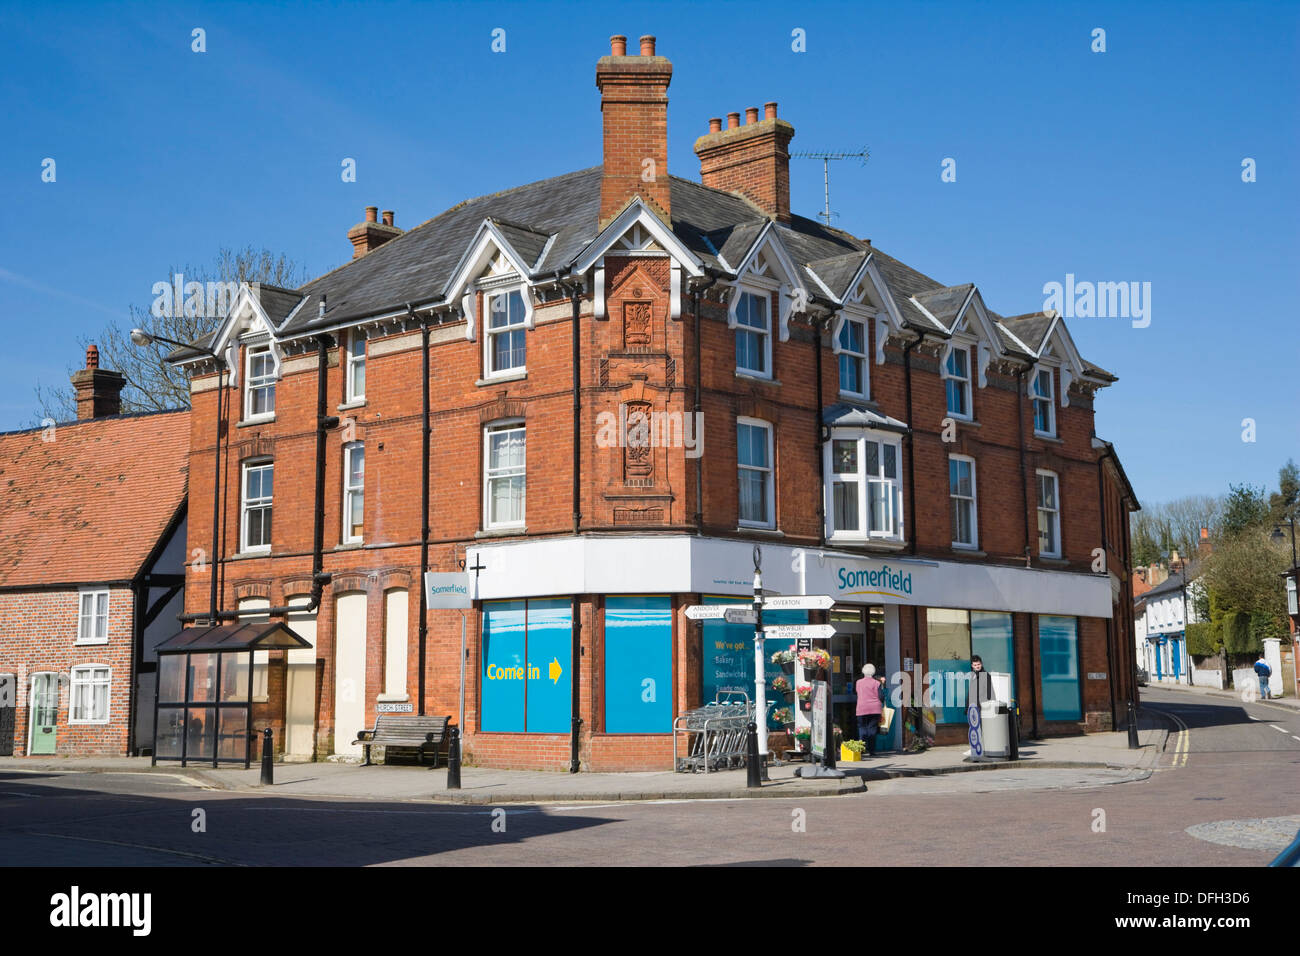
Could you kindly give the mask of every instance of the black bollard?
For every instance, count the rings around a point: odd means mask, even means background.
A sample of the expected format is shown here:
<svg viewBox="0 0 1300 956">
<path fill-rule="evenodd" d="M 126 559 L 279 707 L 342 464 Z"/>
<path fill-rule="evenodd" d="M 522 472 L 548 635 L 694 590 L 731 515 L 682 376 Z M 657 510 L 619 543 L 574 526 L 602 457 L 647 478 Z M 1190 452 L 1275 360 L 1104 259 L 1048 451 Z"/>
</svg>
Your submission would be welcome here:
<svg viewBox="0 0 1300 956">
<path fill-rule="evenodd" d="M 1133 701 L 1130 697 L 1127 704 L 1128 734 L 1128 745 L 1129 749 L 1138 749 L 1140 745 L 1137 726 L 1137 716 L 1135 706 Z"/>
<path fill-rule="evenodd" d="M 460 736 L 459 728 L 453 725 L 449 730 L 448 768 L 446 784 L 446 790 L 461 790 L 461 759 Z"/>
<path fill-rule="evenodd" d="M 761 788 L 762 780 L 757 731 L 757 724 L 752 720 L 748 725 L 747 750 L 747 788 Z"/>
<path fill-rule="evenodd" d="M 1008 709 L 1008 749 L 1007 756 L 1009 760 L 1019 760 L 1018 718 L 1018 706 L 1012 704 Z"/>
<path fill-rule="evenodd" d="M 273 737 L 271 728 L 267 727 L 263 732 L 262 739 L 261 772 L 260 781 L 261 785 L 273 785 Z"/>
</svg>

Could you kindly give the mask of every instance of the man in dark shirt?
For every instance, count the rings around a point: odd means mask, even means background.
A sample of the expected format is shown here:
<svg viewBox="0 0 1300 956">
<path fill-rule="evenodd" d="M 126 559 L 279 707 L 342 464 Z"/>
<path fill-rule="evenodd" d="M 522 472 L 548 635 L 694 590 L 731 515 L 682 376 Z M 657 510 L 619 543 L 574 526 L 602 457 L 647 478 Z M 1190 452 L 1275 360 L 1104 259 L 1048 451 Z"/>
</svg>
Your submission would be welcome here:
<svg viewBox="0 0 1300 956">
<path fill-rule="evenodd" d="M 970 704 L 981 704 L 986 701 L 991 701 L 995 699 L 992 685 L 991 676 L 983 667 L 982 660 L 979 655 L 972 655 L 971 662 L 972 673 L 968 700 Z"/>
</svg>

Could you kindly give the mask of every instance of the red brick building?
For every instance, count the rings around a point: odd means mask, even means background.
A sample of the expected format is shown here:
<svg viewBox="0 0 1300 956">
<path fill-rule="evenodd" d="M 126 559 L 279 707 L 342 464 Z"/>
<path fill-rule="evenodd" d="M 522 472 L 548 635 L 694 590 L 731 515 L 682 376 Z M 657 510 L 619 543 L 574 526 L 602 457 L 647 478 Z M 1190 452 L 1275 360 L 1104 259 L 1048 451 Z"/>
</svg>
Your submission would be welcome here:
<svg viewBox="0 0 1300 956">
<path fill-rule="evenodd" d="M 98 351 L 91 345 L 85 369 L 74 375 L 79 420 L 0 436 L 0 754 L 123 755 L 149 747 L 152 740 L 154 645 L 174 631 L 183 602 L 189 413 L 185 411 L 137 415 L 118 415 L 122 375 L 98 367 Z"/>
<path fill-rule="evenodd" d="M 667 171 L 667 92 L 673 67 L 644 36 L 638 56 L 617 36 L 595 71 L 604 132 L 602 165 L 466 201 L 405 233 L 375 207 L 349 233 L 354 260 L 296 290 L 245 287 L 214 337 L 172 356 L 193 375 L 190 548 L 212 541 L 212 455 L 223 460 L 219 562 L 222 619 L 271 609 L 315 646 L 271 661 L 267 681 L 284 681 L 288 704 L 277 746 L 298 759 L 357 753 L 351 742 L 378 710 L 451 714 L 463 724 L 468 759 L 499 766 L 633 770 L 671 765 L 673 717 L 731 687 L 754 688 L 745 628 L 688 621 L 685 606 L 749 594 L 754 544 L 761 545 L 767 588 L 834 595 L 836 719 L 851 718 L 850 679 L 864 663 L 915 679 L 967 670 L 972 652 L 1009 677 L 1026 733 L 1074 733 L 1113 726 L 1133 688 L 1127 513 L 1138 505 L 1112 448 L 1093 434 L 1093 398 L 1116 379 L 1080 356 L 1059 316 L 995 314 L 974 285 L 944 286 L 861 239 L 790 211 L 787 146 L 795 132 L 771 104 L 712 120 L 696 144 L 701 182 Z M 422 610 L 421 569 L 468 572 L 476 593 L 461 656 L 461 611 Z M 964 736 L 962 702 L 938 696 L 913 723 L 935 721 L 941 742 Z M 205 588 L 187 589 L 193 619 L 207 618 Z"/>
</svg>

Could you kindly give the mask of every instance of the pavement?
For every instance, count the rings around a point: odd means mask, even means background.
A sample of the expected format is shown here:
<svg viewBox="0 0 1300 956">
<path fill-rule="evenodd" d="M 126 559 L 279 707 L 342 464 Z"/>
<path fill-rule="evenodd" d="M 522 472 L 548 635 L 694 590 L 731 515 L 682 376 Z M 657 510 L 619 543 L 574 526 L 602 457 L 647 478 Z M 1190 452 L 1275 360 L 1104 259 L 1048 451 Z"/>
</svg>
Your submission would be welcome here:
<svg viewBox="0 0 1300 956">
<path fill-rule="evenodd" d="M 1164 690 L 1196 696 L 1225 698 L 1243 702 L 1241 691 L 1229 690 L 1224 690 L 1181 684 L 1162 682 L 1151 682 L 1146 689 L 1157 690 Z M 1256 697 L 1249 702 L 1256 704 L 1279 707 L 1291 711 L 1300 711 L 1300 699 L 1289 697 L 1263 699 Z"/>
<path fill-rule="evenodd" d="M 198 768 L 171 763 L 151 767 L 149 758 L 114 757 L 0 758 L 0 770 L 163 774 L 207 790 L 366 800 L 429 801 L 463 804 L 541 803 L 818 797 L 877 791 L 891 793 L 936 792 L 945 788 L 936 779 L 959 773 L 982 773 L 977 790 L 1038 789 L 1100 785 L 1146 779 L 1154 769 L 1167 742 L 1170 726 L 1158 713 L 1144 712 L 1138 716 L 1140 748 L 1129 750 L 1126 731 L 1022 741 L 1019 761 L 969 762 L 964 746 L 933 747 L 921 753 L 889 753 L 855 762 L 838 762 L 844 778 L 800 778 L 801 762 L 777 763 L 769 768 L 769 778 L 760 789 L 747 789 L 745 769 L 700 773 L 648 772 L 626 773 L 570 773 L 463 767 L 460 790 L 446 790 L 446 766 L 433 769 L 407 765 L 362 767 L 349 762 L 276 763 L 273 786 L 260 785 L 260 770 Z"/>
</svg>

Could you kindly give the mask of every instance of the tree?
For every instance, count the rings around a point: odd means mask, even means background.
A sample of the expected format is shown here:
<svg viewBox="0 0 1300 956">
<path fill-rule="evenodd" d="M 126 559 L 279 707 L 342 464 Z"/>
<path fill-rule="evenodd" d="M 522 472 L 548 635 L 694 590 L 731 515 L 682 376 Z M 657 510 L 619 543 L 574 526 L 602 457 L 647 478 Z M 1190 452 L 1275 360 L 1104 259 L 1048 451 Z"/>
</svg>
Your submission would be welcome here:
<svg viewBox="0 0 1300 956">
<path fill-rule="evenodd" d="M 165 361 L 173 347 L 160 342 L 142 348 L 130 340 L 130 330 L 134 327 L 181 342 L 193 342 L 211 333 L 225 313 L 205 306 L 214 300 L 210 294 L 204 308 L 188 309 L 185 302 L 169 303 L 159 309 L 158 299 L 147 307 L 129 306 L 129 323 L 110 322 L 97 336 L 78 338 L 83 349 L 93 341 L 99 348 L 101 366 L 122 373 L 126 379 L 121 406 L 122 413 L 129 413 L 190 407 L 189 385 L 186 373 Z M 248 246 L 241 250 L 220 249 L 211 267 L 170 269 L 167 276 L 183 275 L 185 284 L 197 283 L 206 289 L 236 288 L 240 282 L 264 283 L 292 289 L 306 282 L 306 272 L 287 256 Z M 37 416 L 33 424 L 40 424 L 42 420 L 67 421 L 76 419 L 75 396 L 66 382 L 58 386 L 36 384 Z M 78 369 L 68 368 L 69 377 Z"/>
<path fill-rule="evenodd" d="M 1269 506 L 1262 486 L 1257 488 L 1248 484 L 1238 485 L 1229 484 L 1230 491 L 1224 502 L 1220 532 L 1220 538 L 1229 539 L 1266 524 L 1269 517 Z"/>
<path fill-rule="evenodd" d="M 1270 520 L 1275 525 L 1284 525 L 1290 520 L 1300 522 L 1300 471 L 1293 459 L 1279 469 L 1279 491 L 1271 494 L 1269 500 Z"/>
<path fill-rule="evenodd" d="M 1208 528 L 1212 534 L 1217 533 L 1221 520 L 1222 500 L 1213 496 L 1194 495 L 1172 500 L 1168 503 L 1148 505 L 1131 517 L 1130 538 L 1135 566 L 1143 566 L 1166 559 L 1175 548 L 1184 556 L 1196 555 L 1200 542 L 1200 528 Z"/>
<path fill-rule="evenodd" d="M 1225 622 L 1230 614 L 1242 614 L 1232 635 L 1225 631 L 1225 643 L 1230 651 L 1246 645 L 1244 639 L 1230 640 L 1233 635 L 1239 637 L 1241 628 L 1246 627 L 1256 636 L 1283 636 L 1286 632 L 1286 599 L 1280 575 L 1289 565 L 1289 543 L 1285 548 L 1272 541 L 1265 529 L 1258 527 L 1220 541 L 1202 563 L 1202 578 L 1211 595 L 1211 619 Z"/>
</svg>

